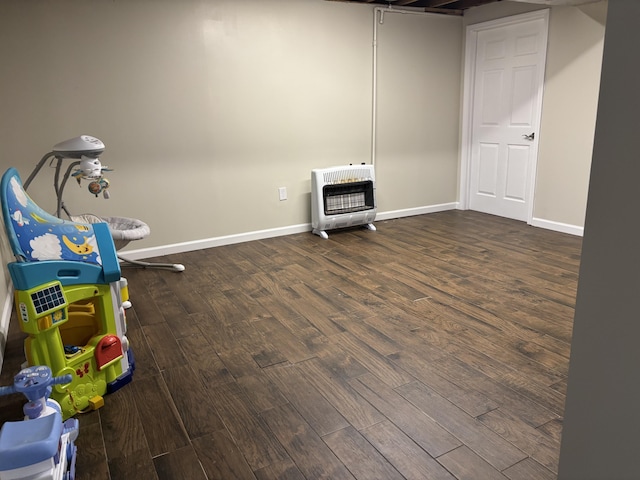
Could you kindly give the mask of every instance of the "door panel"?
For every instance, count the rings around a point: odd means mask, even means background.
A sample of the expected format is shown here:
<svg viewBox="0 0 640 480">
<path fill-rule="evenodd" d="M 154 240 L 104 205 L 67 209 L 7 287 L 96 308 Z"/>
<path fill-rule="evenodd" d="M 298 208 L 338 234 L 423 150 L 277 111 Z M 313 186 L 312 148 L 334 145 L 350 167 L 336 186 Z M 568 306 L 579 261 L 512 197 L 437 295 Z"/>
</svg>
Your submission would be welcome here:
<svg viewBox="0 0 640 480">
<path fill-rule="evenodd" d="M 534 66 L 514 68 L 513 77 L 511 115 L 511 126 L 523 126 L 528 128 L 532 128 L 531 121 L 535 118 L 531 98 L 535 93 L 535 88 L 536 72 Z"/>
<path fill-rule="evenodd" d="M 479 160 L 480 164 L 478 184 L 478 194 L 491 196 L 495 196 L 497 191 L 497 175 L 498 161 L 499 145 L 484 143 L 480 145 L 480 151 Z"/>
<path fill-rule="evenodd" d="M 503 90 L 503 71 L 489 71 L 483 73 L 483 88 L 481 101 L 482 107 L 482 126 L 494 125 L 493 126 L 499 125 L 501 117 L 502 110 L 500 106 L 501 95 Z"/>
<path fill-rule="evenodd" d="M 505 191 L 505 198 L 515 201 L 524 202 L 526 193 L 526 187 L 525 189 L 529 161 L 530 153 L 528 146 L 512 145 L 508 145 L 507 168 Z"/>
</svg>

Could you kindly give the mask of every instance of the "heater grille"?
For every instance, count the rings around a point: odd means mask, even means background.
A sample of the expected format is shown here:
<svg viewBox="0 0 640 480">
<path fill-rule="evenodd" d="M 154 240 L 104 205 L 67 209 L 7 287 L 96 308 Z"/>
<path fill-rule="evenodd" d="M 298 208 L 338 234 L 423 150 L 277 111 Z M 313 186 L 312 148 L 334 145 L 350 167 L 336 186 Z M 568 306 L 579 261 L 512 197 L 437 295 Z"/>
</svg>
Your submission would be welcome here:
<svg viewBox="0 0 640 480">
<path fill-rule="evenodd" d="M 332 214 L 343 213 L 349 211 L 355 211 L 362 210 L 373 207 L 367 207 L 365 201 L 365 196 L 363 192 L 355 193 L 330 196 L 326 198 L 325 214 Z"/>
<path fill-rule="evenodd" d="M 341 213 L 353 212 L 371 209 L 375 208 L 373 190 L 373 181 L 360 181 L 329 185 L 323 186 L 324 208 L 325 215 L 333 215 Z"/>
</svg>

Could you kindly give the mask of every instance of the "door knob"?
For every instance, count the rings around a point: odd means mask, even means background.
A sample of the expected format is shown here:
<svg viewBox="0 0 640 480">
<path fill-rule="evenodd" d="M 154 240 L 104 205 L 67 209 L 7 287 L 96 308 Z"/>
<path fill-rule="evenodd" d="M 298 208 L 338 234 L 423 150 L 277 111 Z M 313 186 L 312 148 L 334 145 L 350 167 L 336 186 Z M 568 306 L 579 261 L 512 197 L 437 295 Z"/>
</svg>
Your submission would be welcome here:
<svg viewBox="0 0 640 480">
<path fill-rule="evenodd" d="M 527 135 L 523 135 L 523 138 L 528 140 L 533 141 L 535 137 L 535 132 L 530 133 L 532 134 Z"/>
</svg>

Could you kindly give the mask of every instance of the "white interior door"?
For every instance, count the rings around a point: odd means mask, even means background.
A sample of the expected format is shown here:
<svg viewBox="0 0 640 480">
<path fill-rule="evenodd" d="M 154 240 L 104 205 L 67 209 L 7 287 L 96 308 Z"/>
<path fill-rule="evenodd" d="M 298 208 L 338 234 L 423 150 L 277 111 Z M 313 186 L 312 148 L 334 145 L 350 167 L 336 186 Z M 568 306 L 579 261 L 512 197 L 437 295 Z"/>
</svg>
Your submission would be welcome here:
<svg viewBox="0 0 640 480">
<path fill-rule="evenodd" d="M 467 132 L 462 137 L 468 139 L 468 190 L 468 208 L 509 218 L 530 222 L 532 218 L 535 177 L 547 42 L 548 10 L 541 13 L 528 14 L 469 27 L 468 34 L 472 43 L 466 46 L 473 49 L 473 55 L 467 54 L 467 67 L 471 74 L 466 76 L 470 83 L 466 87 L 470 104 L 465 107 L 468 114 Z"/>
</svg>

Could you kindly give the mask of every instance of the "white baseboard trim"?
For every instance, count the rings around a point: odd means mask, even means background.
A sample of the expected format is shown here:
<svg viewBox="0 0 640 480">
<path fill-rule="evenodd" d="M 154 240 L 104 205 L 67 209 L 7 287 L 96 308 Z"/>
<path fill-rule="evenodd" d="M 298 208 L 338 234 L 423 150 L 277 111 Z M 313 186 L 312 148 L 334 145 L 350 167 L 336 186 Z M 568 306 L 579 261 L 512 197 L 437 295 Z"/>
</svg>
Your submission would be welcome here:
<svg viewBox="0 0 640 480">
<path fill-rule="evenodd" d="M 439 212 L 457 209 L 458 207 L 458 202 L 452 202 L 450 203 L 440 204 L 429 206 L 419 207 L 378 213 L 376 216 L 376 220 L 385 220 L 405 217 Z"/>
<path fill-rule="evenodd" d="M 569 234 L 579 236 L 583 236 L 584 232 L 584 227 L 558 222 L 537 218 L 533 218 L 530 224 L 533 226 L 555 231 Z"/>
<path fill-rule="evenodd" d="M 165 255 L 174 254 L 233 244 L 305 232 L 311 230 L 311 224 L 301 224 L 292 226 L 263 230 L 243 233 L 179 243 L 142 249 L 124 251 L 120 252 L 124 258 L 129 258 L 133 260 L 137 260 Z"/>
<path fill-rule="evenodd" d="M 10 321 L 13 309 L 14 291 L 13 285 L 11 283 L 8 287 L 7 294 L 4 304 L 2 306 L 2 311 L 0 317 L 0 373 L 2 368 L 8 333 Z"/>
<path fill-rule="evenodd" d="M 224 236 L 148 248 L 121 251 L 122 257 L 134 260 L 140 260 L 148 258 L 181 253 L 256 240 L 300 233 L 309 232 L 312 228 L 310 223 L 297 225 Z M 378 213 L 375 221 L 439 212 L 458 208 L 458 202 L 449 203 Z"/>
</svg>

